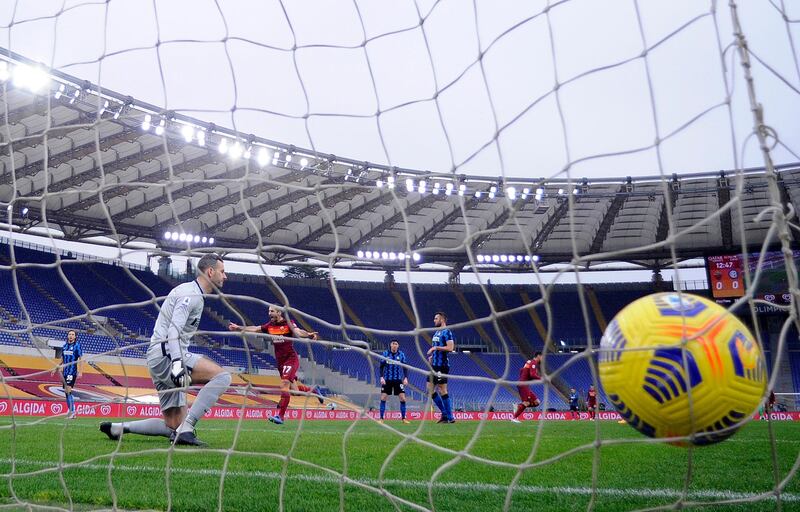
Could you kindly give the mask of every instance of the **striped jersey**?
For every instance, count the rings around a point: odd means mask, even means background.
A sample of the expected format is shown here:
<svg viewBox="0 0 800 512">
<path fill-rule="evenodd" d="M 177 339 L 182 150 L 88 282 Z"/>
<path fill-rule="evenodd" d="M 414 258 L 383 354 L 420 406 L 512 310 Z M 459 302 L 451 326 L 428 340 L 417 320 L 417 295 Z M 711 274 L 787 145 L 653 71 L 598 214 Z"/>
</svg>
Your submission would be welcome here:
<svg viewBox="0 0 800 512">
<path fill-rule="evenodd" d="M 387 349 L 381 354 L 386 359 L 380 361 L 380 371 L 381 377 L 388 381 L 401 381 L 407 377 L 407 368 L 400 366 L 400 363 L 406 364 L 406 355 L 401 351 L 393 352 Z"/>
<path fill-rule="evenodd" d="M 456 342 L 452 332 L 449 328 L 445 328 L 436 331 L 432 338 L 432 346 L 445 347 L 448 341 Z M 448 352 L 444 351 L 434 351 L 432 353 L 431 366 L 449 367 L 448 356 Z"/>
<path fill-rule="evenodd" d="M 570 406 L 578 406 L 579 397 L 577 392 L 571 392 L 569 395 L 569 402 Z"/>
<path fill-rule="evenodd" d="M 76 340 L 73 344 L 66 341 L 62 349 L 62 365 L 63 363 L 62 371 L 64 376 L 74 375 L 77 376 L 78 370 L 77 363 L 82 354 L 82 349 L 79 341 Z"/>
</svg>

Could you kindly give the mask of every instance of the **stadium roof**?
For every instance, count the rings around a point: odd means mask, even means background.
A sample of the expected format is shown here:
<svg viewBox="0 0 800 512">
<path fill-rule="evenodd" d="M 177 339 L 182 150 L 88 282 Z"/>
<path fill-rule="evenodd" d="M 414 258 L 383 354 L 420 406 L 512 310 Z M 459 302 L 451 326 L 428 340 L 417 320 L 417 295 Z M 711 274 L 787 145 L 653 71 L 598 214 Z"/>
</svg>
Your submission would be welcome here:
<svg viewBox="0 0 800 512">
<path fill-rule="evenodd" d="M 161 109 L 55 71 L 45 70 L 12 54 L 0 63 L 2 122 L 0 129 L 0 202 L 8 206 L 14 226 L 23 231 L 42 224 L 60 229 L 70 241 L 105 235 L 125 244 L 135 240 L 153 241 L 169 252 L 214 247 L 227 251 L 256 249 L 266 263 L 287 263 L 314 256 L 336 254 L 336 261 L 354 268 L 402 268 L 417 252 L 421 262 L 445 264 L 458 271 L 468 266 L 467 245 L 479 265 L 510 271 L 531 271 L 531 259 L 541 264 L 572 261 L 574 252 L 593 255 L 593 261 L 636 261 L 656 267 L 671 261 L 669 210 L 678 236 L 673 244 L 680 259 L 740 249 L 743 241 L 754 248 L 765 241 L 771 216 L 762 214 L 772 202 L 764 169 L 684 175 L 578 180 L 533 178 L 525 179 L 453 174 L 436 175 L 409 169 L 391 168 L 301 149 L 251 135 L 241 134 Z M 782 203 L 800 205 L 800 164 L 780 167 L 778 186 Z"/>
</svg>

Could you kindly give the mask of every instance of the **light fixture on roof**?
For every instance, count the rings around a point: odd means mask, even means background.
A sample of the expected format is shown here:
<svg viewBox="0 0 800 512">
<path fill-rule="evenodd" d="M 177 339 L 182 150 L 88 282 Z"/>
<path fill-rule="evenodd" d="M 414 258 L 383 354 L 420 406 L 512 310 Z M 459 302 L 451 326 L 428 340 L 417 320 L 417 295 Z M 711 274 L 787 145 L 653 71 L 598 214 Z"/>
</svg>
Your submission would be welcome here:
<svg viewBox="0 0 800 512">
<path fill-rule="evenodd" d="M 182 241 L 186 241 L 186 234 L 184 233 L 180 233 L 179 237 L 179 241 L 184 242 Z"/>
<path fill-rule="evenodd" d="M 231 146 L 228 152 L 229 156 L 233 159 L 237 159 L 241 157 L 244 151 L 244 149 L 240 143 L 237 142 Z"/>
<path fill-rule="evenodd" d="M 262 168 L 268 164 L 270 157 L 269 151 L 264 146 L 259 150 L 257 158 L 258 163 Z"/>
<path fill-rule="evenodd" d="M 152 118 L 150 114 L 146 114 L 144 117 L 141 127 L 143 131 L 149 131 L 151 124 Z"/>
<path fill-rule="evenodd" d="M 458 191 L 458 195 L 463 197 L 466 191 L 466 185 L 462 183 L 462 184 L 459 185 Z"/>
<path fill-rule="evenodd" d="M 503 254 L 501 255 L 500 256 L 500 261 L 504 263 L 508 261 L 508 256 L 504 254 Z"/>
<path fill-rule="evenodd" d="M 181 134 L 182 134 L 184 139 L 187 143 L 192 141 L 194 137 L 194 129 L 189 125 L 184 125 L 181 130 Z"/>
<path fill-rule="evenodd" d="M 373 255 L 372 251 L 369 251 L 369 250 L 364 253 L 365 254 L 365 258 L 370 259 L 372 259 Z"/>
<path fill-rule="evenodd" d="M 160 121 L 158 126 L 156 126 L 155 133 L 156 135 L 160 136 L 164 134 L 166 121 L 162 118 Z"/>
<path fill-rule="evenodd" d="M 26 89 L 34 93 L 37 93 L 50 83 L 50 75 L 39 66 L 31 66 L 24 64 L 17 64 L 12 71 L 12 80 L 15 86 Z"/>
<path fill-rule="evenodd" d="M 412 255 L 412 259 L 416 262 L 418 262 L 421 260 L 421 256 L 418 252 L 414 252 Z"/>
<path fill-rule="evenodd" d="M 208 241 L 209 245 L 213 245 L 215 241 L 216 240 L 212 237 L 210 237 Z"/>
<path fill-rule="evenodd" d="M 414 190 L 414 180 L 410 178 L 407 178 L 405 182 L 406 184 L 406 190 L 409 192 L 413 192 Z"/>
<path fill-rule="evenodd" d="M 389 257 L 389 260 L 393 261 L 397 259 L 397 255 L 395 252 L 391 252 L 390 250 L 388 257 Z"/>
<path fill-rule="evenodd" d="M 206 243 L 208 242 L 208 238 L 205 236 L 204 235 L 201 239 L 201 242 L 205 244 Z"/>
<path fill-rule="evenodd" d="M 424 194 L 426 191 L 427 184 L 426 180 L 420 180 L 418 186 L 418 191 L 420 194 Z"/>
<path fill-rule="evenodd" d="M 248 146 L 246 150 L 245 150 L 243 154 L 243 158 L 248 159 L 250 159 L 252 155 L 252 153 L 251 146 Z"/>
<path fill-rule="evenodd" d="M 477 262 L 482 263 L 484 262 L 484 256 L 482 254 L 478 254 L 476 258 L 477 260 Z"/>
<path fill-rule="evenodd" d="M 382 188 L 383 184 L 384 184 L 383 180 L 379 179 L 377 179 L 375 183 L 377 188 Z"/>
<path fill-rule="evenodd" d="M 475 194 L 475 198 L 480 199 L 482 196 L 482 191 L 478 190 L 476 190 Z"/>
<path fill-rule="evenodd" d="M 222 138 L 219 143 L 218 146 L 218 152 L 223 155 L 227 153 L 229 148 L 228 147 L 228 141 L 226 138 Z"/>
<path fill-rule="evenodd" d="M 61 98 L 64 94 L 66 87 L 64 84 L 61 84 L 56 92 L 55 91 L 54 98 L 57 100 Z"/>
<path fill-rule="evenodd" d="M 563 196 L 564 194 L 564 190 L 563 188 L 559 188 L 557 193 L 558 193 L 559 196 Z"/>
<path fill-rule="evenodd" d="M 194 238 L 194 242 L 196 243 L 200 243 L 201 237 L 199 235 L 195 235 Z"/>
<path fill-rule="evenodd" d="M 358 258 L 364 258 L 364 251 L 362 250 L 358 250 L 356 254 Z"/>
<path fill-rule="evenodd" d="M 531 256 L 529 255 L 525 255 L 524 257 L 524 261 L 526 262 L 530 262 L 531 260 Z"/>
<path fill-rule="evenodd" d="M 291 154 L 287 154 L 285 158 L 286 163 L 287 162 L 291 162 L 293 158 L 293 155 Z"/>
<path fill-rule="evenodd" d="M 500 261 L 500 257 L 497 255 L 492 255 L 491 257 L 491 261 L 494 263 L 498 263 Z"/>
<path fill-rule="evenodd" d="M 300 161 L 300 165 L 303 167 L 307 167 L 309 162 L 309 161 L 307 158 L 303 157 Z"/>
<path fill-rule="evenodd" d="M 387 177 L 387 184 L 388 188 L 393 189 L 395 185 L 395 177 L 391 175 Z"/>
<path fill-rule="evenodd" d="M 505 190 L 507 198 L 512 201 L 516 199 L 516 193 L 517 195 L 516 187 L 512 186 L 507 186 Z"/>
<path fill-rule="evenodd" d="M 452 182 L 447 182 L 445 186 L 445 194 L 449 196 L 450 195 L 452 194 L 454 186 Z"/>
<path fill-rule="evenodd" d="M 199 146 L 204 147 L 206 143 L 206 134 L 205 130 L 201 129 L 198 129 L 196 134 L 197 142 Z"/>
<path fill-rule="evenodd" d="M 533 259 L 534 262 L 538 262 L 540 258 L 539 257 L 538 255 L 533 255 L 532 259 Z"/>
<path fill-rule="evenodd" d="M 406 257 L 406 254 L 402 252 L 401 252 L 397 254 L 397 256 L 399 261 L 404 261 Z"/>
</svg>

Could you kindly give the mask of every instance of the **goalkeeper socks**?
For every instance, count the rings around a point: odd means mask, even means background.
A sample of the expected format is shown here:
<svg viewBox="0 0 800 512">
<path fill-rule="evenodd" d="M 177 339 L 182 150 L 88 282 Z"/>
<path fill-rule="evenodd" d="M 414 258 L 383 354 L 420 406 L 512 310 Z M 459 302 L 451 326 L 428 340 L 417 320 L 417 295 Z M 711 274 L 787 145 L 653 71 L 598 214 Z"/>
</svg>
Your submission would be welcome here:
<svg viewBox="0 0 800 512">
<path fill-rule="evenodd" d="M 384 418 L 385 411 L 386 407 L 386 401 L 384 400 L 383 399 L 380 403 L 380 419 L 383 420 Z"/>
<path fill-rule="evenodd" d="M 432 393 L 431 397 L 433 401 L 442 413 L 443 415 L 445 414 L 444 405 L 444 404 L 441 397 L 440 397 L 438 393 Z"/>
<path fill-rule="evenodd" d="M 66 394 L 66 400 L 68 407 L 68 409 L 70 413 L 74 412 L 74 400 L 72 394 L 73 393 L 70 393 Z"/>
<path fill-rule="evenodd" d="M 278 406 L 279 410 L 278 415 L 281 419 L 284 419 L 284 416 L 289 404 L 290 398 L 290 394 L 287 392 L 281 392 L 281 397 Z"/>
<path fill-rule="evenodd" d="M 406 402 L 402 402 L 401 400 L 400 405 L 400 407 L 401 417 L 404 421 L 406 417 Z"/>
<path fill-rule="evenodd" d="M 122 432 L 142 435 L 170 437 L 173 431 L 165 423 L 163 419 L 159 418 L 151 418 L 132 422 L 116 423 L 112 424 L 111 431 L 114 435 L 119 435 L 121 426 Z"/>
<path fill-rule="evenodd" d="M 441 398 L 444 408 L 443 413 L 447 418 L 449 420 L 454 420 L 453 416 L 450 398 L 449 399 L 449 394 L 443 394 Z"/>
<path fill-rule="evenodd" d="M 520 403 L 517 407 L 516 411 L 514 414 L 514 418 L 518 418 L 524 411 L 526 407 L 525 406 L 523 403 Z"/>
<path fill-rule="evenodd" d="M 220 395 L 227 390 L 231 382 L 231 377 L 230 373 L 224 371 L 214 376 L 209 382 L 205 384 L 198 394 L 184 421 L 177 429 L 177 433 L 192 432 L 197 422 L 217 401 Z"/>
</svg>

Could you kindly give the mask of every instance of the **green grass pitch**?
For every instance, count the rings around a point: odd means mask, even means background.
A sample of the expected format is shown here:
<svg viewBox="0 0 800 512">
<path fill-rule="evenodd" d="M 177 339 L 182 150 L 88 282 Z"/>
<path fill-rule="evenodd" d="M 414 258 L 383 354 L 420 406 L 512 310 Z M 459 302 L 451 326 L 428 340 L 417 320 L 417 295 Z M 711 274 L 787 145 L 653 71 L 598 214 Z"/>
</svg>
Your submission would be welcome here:
<svg viewBox="0 0 800 512">
<path fill-rule="evenodd" d="M 103 508 L 173 510 L 277 510 L 280 503 L 286 511 L 375 510 L 502 511 L 511 482 L 518 478 L 510 498 L 509 510 L 617 510 L 629 510 L 674 504 L 685 490 L 685 500 L 708 510 L 774 510 L 779 506 L 775 498 L 728 506 L 721 501 L 749 498 L 774 490 L 776 482 L 787 478 L 800 453 L 800 427 L 789 422 L 772 424 L 777 469 L 773 464 L 773 448 L 767 422 L 753 422 L 728 441 L 692 451 L 659 443 L 635 442 L 645 439 L 628 426 L 609 422 L 526 422 L 522 424 L 462 422 L 453 425 L 358 422 L 289 422 L 281 427 L 264 422 L 244 421 L 239 431 L 233 421 L 203 421 L 197 435 L 211 444 L 209 449 L 170 449 L 165 438 L 126 436 L 120 444 L 109 440 L 97 430 L 99 420 L 51 418 L 45 419 L 21 418 L 13 425 L 8 418 L 0 420 L 0 505 L 2 509 L 29 510 L 26 505 L 82 510 Z M 782 491 L 782 510 L 800 510 L 800 486 L 793 476 Z M 520 472 L 510 466 L 524 463 L 529 457 L 531 466 Z M 595 451 L 596 433 L 606 444 Z M 687 470 L 691 457 L 691 477 L 687 484 Z"/>
</svg>

